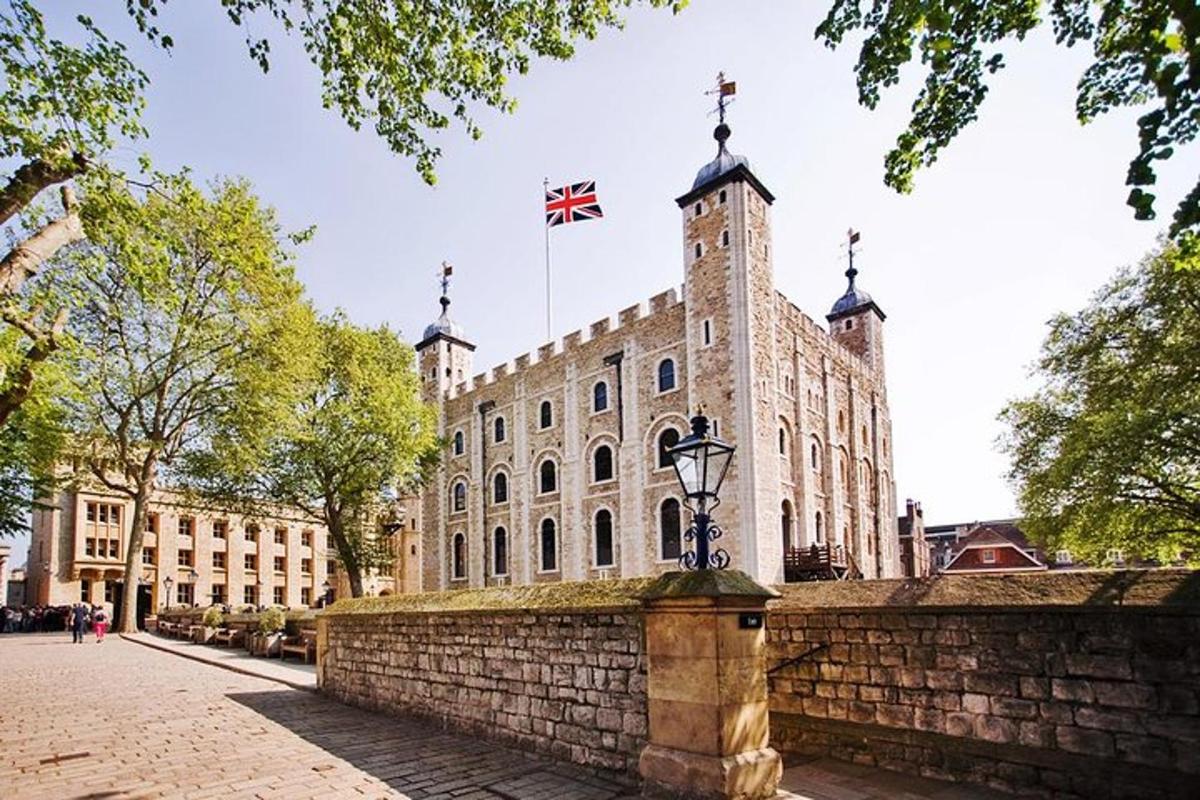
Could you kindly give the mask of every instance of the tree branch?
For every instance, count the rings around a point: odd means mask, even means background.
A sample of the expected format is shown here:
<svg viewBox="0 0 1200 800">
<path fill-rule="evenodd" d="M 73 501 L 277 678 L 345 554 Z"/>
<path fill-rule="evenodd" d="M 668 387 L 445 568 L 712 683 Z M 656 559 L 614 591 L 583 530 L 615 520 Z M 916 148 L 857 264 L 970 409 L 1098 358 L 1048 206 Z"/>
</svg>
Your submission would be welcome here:
<svg viewBox="0 0 1200 800">
<path fill-rule="evenodd" d="M 28 205 L 38 193 L 47 188 L 70 179 L 84 172 L 87 168 L 87 159 L 80 153 L 75 153 L 69 161 L 57 166 L 40 158 L 20 166 L 0 192 L 0 224 L 4 223 Z"/>
<path fill-rule="evenodd" d="M 84 233 L 79 213 L 79 204 L 71 187 L 64 185 L 60 191 L 65 212 L 64 216 L 48 224 L 16 246 L 0 262 L 0 297 L 9 297 L 18 293 L 26 280 L 35 275 L 42 264 L 60 249 L 83 239 Z"/>
</svg>

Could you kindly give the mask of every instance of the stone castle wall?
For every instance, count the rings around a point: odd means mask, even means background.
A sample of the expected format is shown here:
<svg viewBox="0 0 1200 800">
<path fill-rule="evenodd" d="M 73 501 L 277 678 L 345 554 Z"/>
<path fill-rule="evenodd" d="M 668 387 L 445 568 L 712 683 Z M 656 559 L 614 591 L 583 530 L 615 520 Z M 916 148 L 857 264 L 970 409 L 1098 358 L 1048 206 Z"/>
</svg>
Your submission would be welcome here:
<svg viewBox="0 0 1200 800">
<path fill-rule="evenodd" d="M 409 610 L 390 612 L 322 615 L 319 633 L 319 684 L 322 690 L 344 702 L 373 709 L 427 716 L 453 728 L 497 739 L 581 765 L 634 775 L 647 732 L 646 669 L 641 608 L 627 604 L 610 607 L 521 609 Z"/>
<path fill-rule="evenodd" d="M 973 781 L 1016 792 L 1056 798 L 1189 798 L 1200 783 L 1200 612 L 1195 576 L 1189 573 L 1076 573 L 1063 575 L 950 578 L 851 585 L 786 587 L 784 598 L 772 602 L 767 616 L 773 747 L 788 752 L 827 756 L 940 778 Z"/>
</svg>

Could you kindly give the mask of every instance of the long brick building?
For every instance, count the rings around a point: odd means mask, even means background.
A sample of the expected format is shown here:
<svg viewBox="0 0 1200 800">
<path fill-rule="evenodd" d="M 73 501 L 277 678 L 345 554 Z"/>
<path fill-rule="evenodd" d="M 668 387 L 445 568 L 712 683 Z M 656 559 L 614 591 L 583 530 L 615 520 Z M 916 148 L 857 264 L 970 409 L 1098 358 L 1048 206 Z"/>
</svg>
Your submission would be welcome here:
<svg viewBox="0 0 1200 800">
<path fill-rule="evenodd" d="M 728 152 L 729 126 L 716 128 L 718 156 L 700 169 L 691 188 L 676 199 L 683 220 L 683 284 L 593 325 L 481 374 L 473 374 L 473 350 L 464 327 L 451 319 L 445 291 L 441 315 L 417 344 L 426 400 L 438 406 L 441 432 L 449 444 L 436 475 L 418 500 L 423 590 L 650 574 L 676 568 L 689 518 L 665 450 L 688 432 L 688 416 L 700 406 L 712 420 L 717 434 L 738 447 L 715 517 L 726 533 L 718 543 L 730 553 L 732 565 L 767 583 L 784 581 L 791 557 L 827 545 L 849 574 L 875 578 L 899 576 L 891 424 L 886 391 L 883 338 L 884 312 L 858 285 L 852 260 L 846 290 L 826 317 L 826 329 L 775 289 L 770 212 L 774 197 L 744 159 Z"/>
</svg>

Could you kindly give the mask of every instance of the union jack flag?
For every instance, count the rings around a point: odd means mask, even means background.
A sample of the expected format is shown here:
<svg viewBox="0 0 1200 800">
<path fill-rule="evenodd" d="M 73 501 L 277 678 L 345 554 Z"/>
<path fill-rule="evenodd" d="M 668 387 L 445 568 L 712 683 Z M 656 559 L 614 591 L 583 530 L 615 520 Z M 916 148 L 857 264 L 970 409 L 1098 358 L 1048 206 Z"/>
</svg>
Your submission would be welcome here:
<svg viewBox="0 0 1200 800">
<path fill-rule="evenodd" d="M 545 208 L 547 227 L 552 227 L 562 224 L 592 219 L 603 218 L 603 213 L 596 199 L 595 181 L 585 181 L 554 189 L 545 188 Z"/>
</svg>

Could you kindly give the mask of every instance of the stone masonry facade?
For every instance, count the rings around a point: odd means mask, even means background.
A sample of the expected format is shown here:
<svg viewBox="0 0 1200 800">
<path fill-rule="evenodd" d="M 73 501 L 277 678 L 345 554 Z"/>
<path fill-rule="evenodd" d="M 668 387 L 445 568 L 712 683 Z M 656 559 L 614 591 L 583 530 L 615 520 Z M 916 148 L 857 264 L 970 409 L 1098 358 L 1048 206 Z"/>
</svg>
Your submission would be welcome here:
<svg viewBox="0 0 1200 800">
<path fill-rule="evenodd" d="M 782 751 L 835 757 L 934 777 L 980 782 L 1025 795 L 1060 798 L 1191 798 L 1200 782 L 1200 613 L 1196 607 L 988 606 L 935 607 L 805 606 L 800 586 L 770 608 L 767 618 L 769 657 L 776 669 L 770 680 L 772 743 Z"/>
<path fill-rule="evenodd" d="M 852 282 L 824 328 L 774 288 L 770 211 L 774 197 L 719 135 L 719 157 L 701 170 L 692 189 L 676 200 L 682 215 L 684 278 L 682 288 L 667 291 L 608 318 L 472 378 L 473 346 L 448 314 L 449 298 L 443 295 L 443 314 L 417 346 L 426 400 L 435 405 L 446 448 L 438 470 L 415 504 L 421 536 L 421 590 L 654 575 L 677 567 L 679 536 L 688 519 L 673 470 L 660 456 L 664 443 L 689 434 L 689 416 L 699 407 L 713 420 L 716 434 L 738 447 L 715 517 L 727 533 L 718 543 L 730 553 L 732 566 L 767 584 L 783 582 L 784 550 L 818 543 L 841 547 L 865 578 L 899 576 L 891 427 L 883 359 L 883 312 Z"/>
<path fill-rule="evenodd" d="M 430 717 L 458 730 L 496 738 L 576 764 L 635 776 L 647 732 L 646 669 L 641 611 L 627 608 L 574 610 L 424 612 L 339 614 L 336 608 L 322 615 L 319 684 L 323 691 L 344 702 L 363 707 Z"/>
</svg>

